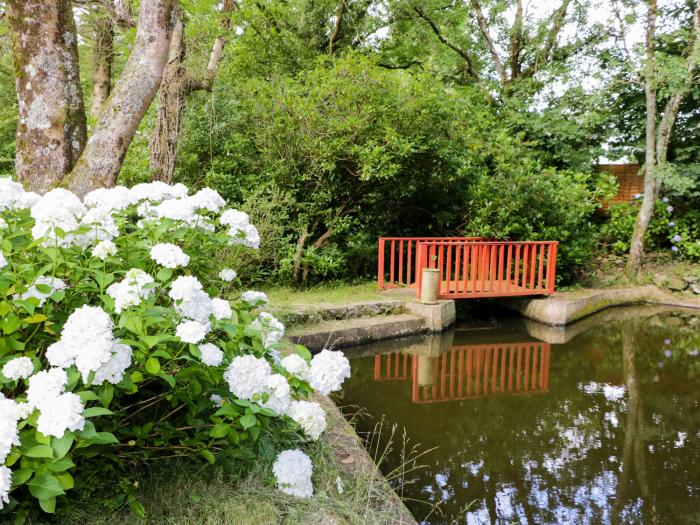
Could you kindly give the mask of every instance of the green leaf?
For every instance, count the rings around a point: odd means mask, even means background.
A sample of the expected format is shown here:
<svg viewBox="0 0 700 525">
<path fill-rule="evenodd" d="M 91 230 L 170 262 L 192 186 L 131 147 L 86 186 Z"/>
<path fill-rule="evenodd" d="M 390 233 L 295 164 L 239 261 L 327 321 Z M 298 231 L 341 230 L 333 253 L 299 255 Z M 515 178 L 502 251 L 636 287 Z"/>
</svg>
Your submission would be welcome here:
<svg viewBox="0 0 700 525">
<path fill-rule="evenodd" d="M 63 458 L 68 452 L 73 444 L 75 440 L 74 435 L 70 432 L 65 432 L 63 438 L 53 438 L 52 441 L 51 446 L 53 450 L 53 457 L 55 460 L 59 460 Z"/>
<path fill-rule="evenodd" d="M 96 393 L 90 390 L 86 390 L 78 393 L 78 395 L 83 403 L 85 403 L 89 401 L 94 401 L 98 400 L 98 397 Z"/>
<path fill-rule="evenodd" d="M 53 462 L 48 465 L 49 470 L 56 472 L 62 472 L 70 469 L 74 467 L 75 465 L 72 460 L 68 457 L 64 457 L 60 459 Z"/>
<path fill-rule="evenodd" d="M 65 493 L 60 484 L 58 479 L 52 475 L 48 474 L 41 474 L 36 476 L 32 480 L 27 483 L 31 495 L 40 500 L 53 498 L 57 496 L 62 495 Z"/>
<path fill-rule="evenodd" d="M 156 279 L 157 279 L 162 282 L 168 281 L 172 276 L 173 274 L 173 269 L 169 268 L 161 268 L 156 275 Z"/>
<path fill-rule="evenodd" d="M 17 470 L 13 471 L 12 476 L 12 487 L 13 489 L 27 482 L 32 476 L 35 472 L 30 468 L 22 468 Z"/>
<path fill-rule="evenodd" d="M 89 440 L 94 444 L 118 444 L 119 440 L 110 432 L 97 432 L 97 436 Z"/>
<path fill-rule="evenodd" d="M 228 434 L 230 429 L 230 425 L 225 423 L 216 423 L 210 432 L 210 437 L 217 439 L 224 438 Z"/>
<path fill-rule="evenodd" d="M 161 335 L 145 335 L 141 337 L 141 339 L 147 345 L 149 349 L 153 348 L 156 345 L 162 340 L 163 336 Z"/>
<path fill-rule="evenodd" d="M 23 322 L 29 324 L 35 324 L 43 322 L 47 320 L 46 316 L 42 314 L 35 314 L 30 316 L 23 319 Z"/>
<path fill-rule="evenodd" d="M 47 513 L 54 514 L 56 505 L 56 497 L 49 497 L 51 498 L 39 499 L 39 503 L 42 510 Z"/>
<path fill-rule="evenodd" d="M 310 352 L 306 347 L 302 345 L 296 344 L 294 348 L 295 348 L 296 353 L 300 356 L 306 361 L 310 361 L 312 357 Z"/>
<path fill-rule="evenodd" d="M 89 407 L 83 411 L 83 417 L 87 418 L 101 416 L 109 415 L 113 415 L 115 413 L 110 410 L 106 408 L 102 407 Z"/>
<path fill-rule="evenodd" d="M 36 445 L 23 452 L 24 456 L 35 458 L 44 458 L 53 459 L 53 450 L 51 446 L 47 445 Z"/>
<path fill-rule="evenodd" d="M 205 449 L 199 451 L 199 454 L 212 465 L 215 464 L 215 457 L 213 453 L 210 451 Z"/>
<path fill-rule="evenodd" d="M 146 371 L 153 375 L 157 375 L 160 371 L 160 363 L 158 359 L 154 357 L 151 357 L 146 360 L 145 367 Z"/>
<path fill-rule="evenodd" d="M 257 423 L 257 419 L 255 415 L 251 414 L 246 414 L 239 419 L 240 423 L 243 427 L 243 428 L 247 430 L 248 428 L 252 427 Z"/>
<path fill-rule="evenodd" d="M 71 474 L 67 472 L 63 472 L 56 475 L 62 488 L 65 490 L 69 490 L 74 488 L 74 480 Z"/>
</svg>

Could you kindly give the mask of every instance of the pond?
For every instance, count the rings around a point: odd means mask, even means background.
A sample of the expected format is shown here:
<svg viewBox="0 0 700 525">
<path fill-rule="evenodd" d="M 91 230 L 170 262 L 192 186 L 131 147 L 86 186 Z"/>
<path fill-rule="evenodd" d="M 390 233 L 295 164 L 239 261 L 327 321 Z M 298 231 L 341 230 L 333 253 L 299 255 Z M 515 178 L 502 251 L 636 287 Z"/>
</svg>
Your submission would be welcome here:
<svg viewBox="0 0 700 525">
<path fill-rule="evenodd" d="M 515 319 L 501 319 L 462 326 L 445 334 L 386 342 L 350 351 L 353 373 L 338 401 L 347 415 L 354 415 L 358 431 L 419 522 L 430 524 L 544 524 L 621 523 L 700 524 L 700 317 L 697 312 L 671 312 L 648 307 L 611 310 L 563 330 Z"/>
</svg>

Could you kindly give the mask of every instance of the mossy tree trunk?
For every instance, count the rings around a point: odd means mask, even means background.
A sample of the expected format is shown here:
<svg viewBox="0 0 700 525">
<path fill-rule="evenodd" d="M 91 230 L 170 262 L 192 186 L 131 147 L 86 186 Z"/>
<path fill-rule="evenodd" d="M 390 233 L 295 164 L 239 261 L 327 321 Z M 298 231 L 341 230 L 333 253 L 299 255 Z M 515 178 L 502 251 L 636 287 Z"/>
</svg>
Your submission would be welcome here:
<svg viewBox="0 0 700 525">
<path fill-rule="evenodd" d="M 96 119 L 108 98 L 110 94 L 111 88 L 113 57 L 114 25 L 111 17 L 107 14 L 97 12 L 92 22 L 94 33 L 94 42 L 92 52 L 92 91 L 90 116 Z"/>
<path fill-rule="evenodd" d="M 84 151 L 71 172 L 64 181 L 64 185 L 80 196 L 97 187 L 109 187 L 114 185 L 129 147 L 139 125 L 159 88 L 168 56 L 174 21 L 172 16 L 175 0 L 145 0 L 141 2 L 135 42 L 123 71 L 101 112 Z"/>
<path fill-rule="evenodd" d="M 12 47 L 19 111 L 19 116 L 16 140 L 16 172 L 18 179 L 34 191 L 44 192 L 60 183 L 63 178 L 73 167 L 84 147 L 86 139 L 86 123 L 79 72 L 76 28 L 69 0 L 9 0 L 6 6 L 12 40 Z"/>
<path fill-rule="evenodd" d="M 211 91 L 214 80 L 217 75 L 225 44 L 224 36 L 217 37 L 212 46 L 206 72 L 203 77 L 198 79 L 189 74 L 185 65 L 186 51 L 186 43 L 184 31 L 185 23 L 183 13 L 177 9 L 176 20 L 170 45 L 169 54 L 157 100 L 156 122 L 150 140 L 150 163 L 153 170 L 153 179 L 172 183 L 182 126 L 182 116 L 188 95 L 195 91 Z M 223 16 L 221 25 L 224 35 L 230 28 L 230 14 L 236 5 L 233 0 L 223 0 L 220 9 Z"/>
</svg>

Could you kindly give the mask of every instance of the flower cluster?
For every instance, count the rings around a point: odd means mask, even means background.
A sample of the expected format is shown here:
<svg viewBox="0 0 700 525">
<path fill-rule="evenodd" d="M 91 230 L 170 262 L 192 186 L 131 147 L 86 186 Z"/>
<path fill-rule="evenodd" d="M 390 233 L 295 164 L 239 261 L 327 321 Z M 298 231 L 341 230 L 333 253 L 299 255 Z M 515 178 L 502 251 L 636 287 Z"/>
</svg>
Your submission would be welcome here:
<svg viewBox="0 0 700 525">
<path fill-rule="evenodd" d="M 348 360 L 339 352 L 324 351 L 312 358 L 302 350 L 283 358 L 285 325 L 261 308 L 269 304 L 265 293 L 249 290 L 234 302 L 216 296 L 216 286 L 195 276 L 198 269 L 208 267 L 229 244 L 257 249 L 261 239 L 247 214 L 229 207 L 217 192 L 207 187 L 191 194 L 185 185 L 158 182 L 94 190 L 81 199 L 65 189 L 54 189 L 41 196 L 27 191 L 14 181 L 0 178 L 0 292 L 8 310 L 0 340 L 6 350 L 0 357 L 0 513 L 13 496 L 20 500 L 11 504 L 28 507 L 30 495 L 40 500 L 43 510 L 56 505 L 53 497 L 30 490 L 34 479 L 61 487 L 77 461 L 100 461 L 102 450 L 117 443 L 130 445 L 109 457 L 132 460 L 166 454 L 192 454 L 238 446 L 239 439 L 256 440 L 262 431 L 295 431 L 314 441 L 327 429 L 323 407 L 305 398 L 314 392 L 327 393 L 337 390 L 350 373 Z M 311 460 L 299 450 L 281 453 L 274 468 L 280 490 L 303 498 L 313 495 Z M 221 281 L 231 283 L 238 277 L 233 268 L 214 268 Z M 174 428 L 188 447 L 168 448 Z M 14 464 L 23 471 L 12 479 Z M 192 420 L 209 422 L 192 426 Z M 32 461 L 23 460 L 28 450 Z"/>
<path fill-rule="evenodd" d="M 280 453 L 277 457 L 273 465 L 273 470 L 277 483 L 278 489 L 283 493 L 302 498 L 310 498 L 313 494 L 313 488 L 311 478 L 313 470 L 311 459 L 306 454 L 299 450 L 287 450 Z"/>
</svg>

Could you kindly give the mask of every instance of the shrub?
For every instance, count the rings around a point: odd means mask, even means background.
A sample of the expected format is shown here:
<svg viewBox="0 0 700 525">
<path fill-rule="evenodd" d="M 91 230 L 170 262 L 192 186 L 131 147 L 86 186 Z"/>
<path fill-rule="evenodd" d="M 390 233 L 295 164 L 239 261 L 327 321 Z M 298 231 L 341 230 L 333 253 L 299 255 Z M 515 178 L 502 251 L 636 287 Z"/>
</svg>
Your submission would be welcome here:
<svg viewBox="0 0 700 525">
<path fill-rule="evenodd" d="M 95 462 L 98 475 L 116 466 L 165 457 L 192 456 L 214 463 L 219 452 L 231 452 L 255 444 L 263 450 L 316 438 L 326 425 L 314 404 L 300 404 L 312 391 L 334 391 L 349 374 L 349 363 L 341 353 L 327 351 L 312 359 L 307 350 L 296 346 L 296 353 L 281 360 L 283 325 L 262 310 L 267 302 L 264 294 L 248 290 L 232 303 L 212 296 L 232 292 L 232 273 L 215 266 L 222 251 L 256 249 L 261 240 L 245 212 L 225 208 L 225 200 L 207 187 L 190 196 L 184 185 L 147 184 L 96 190 L 81 200 L 64 189 L 55 189 L 42 196 L 25 192 L 9 179 L 0 179 L 0 500 L 0 515 L 27 516 L 36 501 L 44 512 L 55 513 L 58 498 L 74 487 L 76 468 Z M 285 472 L 286 480 L 308 475 L 307 464 L 303 473 Z M 196 275 L 210 275 L 202 284 Z M 139 512 L 139 503 L 132 500 L 130 505 Z"/>
</svg>

